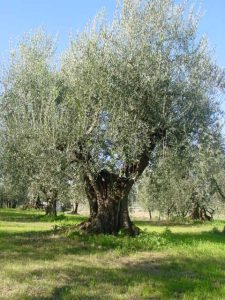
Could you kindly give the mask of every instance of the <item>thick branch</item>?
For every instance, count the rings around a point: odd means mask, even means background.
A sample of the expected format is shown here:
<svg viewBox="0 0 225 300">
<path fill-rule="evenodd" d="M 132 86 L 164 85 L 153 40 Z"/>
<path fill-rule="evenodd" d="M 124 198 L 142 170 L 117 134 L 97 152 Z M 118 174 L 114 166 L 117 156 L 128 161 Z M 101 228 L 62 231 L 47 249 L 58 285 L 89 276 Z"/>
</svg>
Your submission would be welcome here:
<svg viewBox="0 0 225 300">
<path fill-rule="evenodd" d="M 213 178 L 213 181 L 219 194 L 222 198 L 224 200 L 225 200 L 225 196 L 223 192 L 217 182 L 215 178 Z"/>
<path fill-rule="evenodd" d="M 149 147 L 146 147 L 146 148 L 140 156 L 139 160 L 137 163 L 133 164 L 125 164 L 124 171 L 126 177 L 133 177 L 134 181 L 135 180 L 139 177 L 140 177 L 143 172 L 148 165 L 149 164 L 150 154 L 155 148 L 158 141 L 162 139 L 162 138 L 166 136 L 166 129 L 160 128 L 154 132 L 150 137 L 150 143 Z"/>
</svg>

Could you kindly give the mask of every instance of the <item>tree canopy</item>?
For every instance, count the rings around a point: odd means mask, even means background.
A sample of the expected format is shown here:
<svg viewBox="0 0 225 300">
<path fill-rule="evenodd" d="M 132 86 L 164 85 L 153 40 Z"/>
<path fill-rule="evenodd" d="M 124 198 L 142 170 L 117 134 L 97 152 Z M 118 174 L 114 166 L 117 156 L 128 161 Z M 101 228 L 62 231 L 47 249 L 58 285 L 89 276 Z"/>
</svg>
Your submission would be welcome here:
<svg viewBox="0 0 225 300">
<path fill-rule="evenodd" d="M 128 195 L 134 183 L 148 166 L 154 165 L 155 158 L 162 144 L 172 148 L 187 143 L 197 143 L 204 132 L 213 132 L 218 125 L 220 112 L 218 100 L 225 87 L 224 71 L 219 68 L 213 59 L 205 38 L 199 38 L 197 32 L 199 17 L 184 4 L 177 4 L 171 0 L 125 0 L 119 3 L 112 22 L 108 22 L 106 18 L 100 14 L 83 32 L 72 39 L 59 64 L 54 64 L 55 41 L 43 32 L 38 32 L 21 40 L 16 50 L 12 51 L 9 66 L 2 79 L 1 110 L 3 130 L 4 165 L 14 183 L 25 181 L 28 186 L 36 185 L 45 192 L 50 203 L 70 180 L 76 180 L 77 176 L 82 176 L 90 206 L 91 218 L 82 228 L 89 232 L 117 233 L 121 228 L 131 235 L 137 232 L 129 218 L 127 203 Z"/>
</svg>

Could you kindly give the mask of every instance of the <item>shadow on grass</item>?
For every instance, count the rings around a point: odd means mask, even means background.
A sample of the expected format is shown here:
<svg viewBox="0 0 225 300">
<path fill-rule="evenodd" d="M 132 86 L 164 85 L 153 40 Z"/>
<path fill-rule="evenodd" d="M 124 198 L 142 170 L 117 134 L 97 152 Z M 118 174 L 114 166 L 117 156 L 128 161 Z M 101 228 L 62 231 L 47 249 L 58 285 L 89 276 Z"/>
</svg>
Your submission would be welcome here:
<svg viewBox="0 0 225 300">
<path fill-rule="evenodd" d="M 211 243 L 215 245 L 225 245 L 225 234 L 218 232 L 186 233 L 172 233 L 168 230 L 166 230 L 162 233 L 143 233 L 139 236 L 134 238 L 130 237 L 104 235 L 82 236 L 77 232 L 71 237 L 53 234 L 53 230 L 48 231 L 42 231 L 12 232 L 0 231 L 0 259 L 17 259 L 22 260 L 27 258 L 35 260 L 55 260 L 60 255 L 86 255 L 106 252 L 110 250 L 117 250 L 122 254 L 144 251 L 161 250 L 169 247 L 171 248 L 191 246 L 195 247 L 200 243 Z"/>
<path fill-rule="evenodd" d="M 0 221 L 7 222 L 19 222 L 23 223 L 38 222 L 52 222 L 54 221 L 81 222 L 87 219 L 86 217 L 78 215 L 66 215 L 62 213 L 59 213 L 58 216 L 54 217 L 46 216 L 44 212 L 45 211 L 37 210 L 31 210 L 5 209 L 0 209 Z"/>
<path fill-rule="evenodd" d="M 68 268 L 53 267 L 45 271 L 44 277 L 47 282 L 52 281 L 52 273 L 57 274 L 59 278 L 66 278 L 58 282 L 55 275 L 55 284 L 53 284 L 51 294 L 35 297 L 36 296 L 22 298 L 25 295 L 18 295 L 19 299 L 47 300 L 54 299 L 83 299 L 160 299 L 183 299 L 184 295 L 188 295 L 188 299 L 223 299 L 223 293 L 224 275 L 223 268 L 217 260 L 213 259 L 188 259 L 184 257 L 174 258 L 176 257 L 166 257 L 152 260 L 149 254 L 149 258 L 138 261 L 121 262 L 121 267 L 117 267 L 113 266 L 113 259 L 110 269 L 103 265 L 96 267 L 92 265 L 78 265 L 74 264 L 72 268 Z M 37 278 L 37 272 L 35 271 L 21 275 L 22 281 L 24 277 Z M 20 277 L 13 275 L 13 279 L 20 283 Z"/>
<path fill-rule="evenodd" d="M 65 237 L 55 236 L 53 235 L 52 231 L 46 231 L 40 232 L 34 231 L 30 231 L 25 233 L 4 233 L 0 232 L 0 262 L 6 260 L 17 260 L 22 261 L 27 259 L 36 260 L 48 260 L 53 261 L 60 255 L 85 255 L 89 255 L 106 250 L 93 247 L 88 243 L 84 243 L 82 240 L 76 239 L 70 239 Z"/>
<path fill-rule="evenodd" d="M 4 228 L 0 233 L 0 264 L 3 270 L 5 265 L 12 263 L 16 266 L 23 266 L 28 261 L 31 265 L 31 269 L 16 268 L 5 274 L 16 286 L 23 286 L 25 281 L 28 286 L 26 292 L 18 290 L 15 299 L 31 299 L 38 300 L 63 299 L 67 300 L 72 299 L 159 299 L 183 299 L 185 294 L 187 299 L 223 299 L 223 287 L 225 283 L 225 262 L 216 257 L 196 256 L 189 258 L 182 254 L 176 256 L 171 254 L 154 258 L 150 251 L 162 249 L 192 246 L 190 251 L 195 251 L 195 246 L 199 243 L 212 243 L 213 247 L 225 244 L 225 235 L 219 232 L 183 233 L 171 233 L 168 229 L 161 233 L 143 233 L 139 237 L 133 238 L 118 236 L 82 236 L 75 234 L 70 238 L 65 236 L 53 235 L 53 231 L 43 231 L 11 232 Z M 5 215 L 5 222 L 29 222 L 34 222 L 31 216 L 40 217 L 27 212 L 0 212 L 0 217 Z M 133 252 L 147 251 L 147 258 L 143 252 L 143 257 L 137 259 L 119 254 L 110 250 L 118 250 L 127 255 Z M 33 289 L 39 283 L 43 293 L 29 295 L 29 291 Z M 22 219 L 17 219 L 16 213 Z M 97 254 L 93 260 L 92 254 Z M 75 216 L 75 220 L 80 219 Z"/>
<path fill-rule="evenodd" d="M 8 209 L 0 209 L 0 221 L 7 222 L 27 222 L 25 223 L 34 222 L 38 222 L 40 218 L 44 216 L 44 213 L 40 211 L 34 211 L 36 212 L 31 211 Z"/>
</svg>

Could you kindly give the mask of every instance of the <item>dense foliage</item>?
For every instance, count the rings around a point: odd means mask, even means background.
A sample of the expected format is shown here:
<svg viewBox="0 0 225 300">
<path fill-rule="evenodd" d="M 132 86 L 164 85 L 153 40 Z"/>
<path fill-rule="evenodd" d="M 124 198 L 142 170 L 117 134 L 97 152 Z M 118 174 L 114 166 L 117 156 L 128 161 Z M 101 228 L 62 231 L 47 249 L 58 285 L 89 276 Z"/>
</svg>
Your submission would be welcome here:
<svg viewBox="0 0 225 300">
<path fill-rule="evenodd" d="M 110 24 L 100 15 L 80 34 L 70 41 L 70 45 L 57 66 L 54 62 L 55 43 L 53 39 L 42 32 L 23 38 L 16 49 L 11 51 L 9 66 L 3 74 L 1 99 L 2 163 L 3 180 L 19 193 L 23 190 L 28 200 L 30 194 L 35 199 L 44 195 L 49 213 L 56 208 L 56 200 L 62 198 L 71 187 L 70 183 L 77 184 L 81 178 L 90 206 L 91 219 L 82 228 L 88 232 L 105 233 L 116 233 L 121 229 L 130 234 L 138 233 L 129 218 L 128 209 L 128 197 L 133 185 L 147 167 L 154 169 L 163 144 L 170 148 L 184 147 L 191 150 L 191 144 L 200 144 L 203 133 L 212 134 L 218 126 L 220 112 L 218 100 L 224 89 L 224 73 L 213 60 L 205 39 L 197 37 L 198 16 L 191 11 L 187 13 L 185 4 L 177 5 L 173 0 L 124 0 L 118 7 L 113 20 Z M 186 188 L 181 203 L 188 198 L 190 180 L 185 182 Z M 159 198 L 163 188 L 169 186 L 164 182 L 157 193 Z M 175 181 L 177 176 L 172 171 L 171 175 Z M 199 175 L 192 180 L 200 181 Z M 175 190 L 169 190 L 175 196 Z"/>
<path fill-rule="evenodd" d="M 168 218 L 174 216 L 182 218 L 186 217 L 190 217 L 194 219 L 211 220 L 215 212 L 222 215 L 221 209 L 224 209 L 224 193 L 225 189 L 224 182 L 225 169 L 224 162 L 224 151 L 221 147 L 221 142 L 216 141 L 215 135 L 214 140 L 203 144 L 191 144 L 191 147 L 172 149 L 164 149 L 163 154 L 158 157 L 157 162 L 153 168 L 147 170 L 140 181 L 137 185 L 137 194 L 135 198 L 144 208 L 149 210 L 150 216 L 153 211 L 159 212 L 162 218 L 166 216 Z"/>
</svg>

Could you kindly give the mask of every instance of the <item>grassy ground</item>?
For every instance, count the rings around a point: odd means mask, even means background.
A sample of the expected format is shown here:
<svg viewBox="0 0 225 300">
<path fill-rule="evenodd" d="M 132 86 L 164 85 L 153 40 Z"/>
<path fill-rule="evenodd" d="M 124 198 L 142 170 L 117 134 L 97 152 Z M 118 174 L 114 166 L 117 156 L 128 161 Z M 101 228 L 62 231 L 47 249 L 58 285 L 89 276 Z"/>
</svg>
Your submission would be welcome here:
<svg viewBox="0 0 225 300">
<path fill-rule="evenodd" d="M 225 224 L 225 222 L 217 221 L 205 224 L 191 224 L 171 226 L 144 222 L 136 222 L 145 231 L 137 238 L 103 236 L 93 237 L 81 237 L 77 233 L 69 232 L 65 235 L 53 234 L 52 228 L 56 225 L 67 224 L 81 221 L 82 217 L 69 216 L 65 217 L 61 216 L 55 221 L 47 219 L 36 212 L 13 210 L 0 210 L 0 299 L 33 299 L 83 299 L 169 299 L 225 299 L 225 235 L 220 232 Z"/>
</svg>

